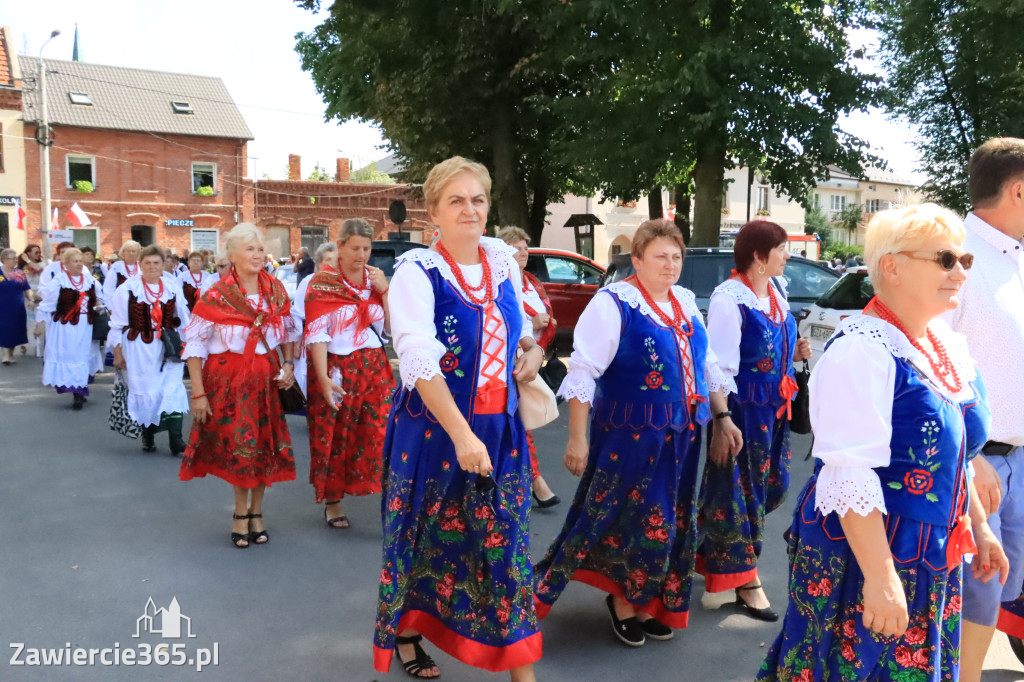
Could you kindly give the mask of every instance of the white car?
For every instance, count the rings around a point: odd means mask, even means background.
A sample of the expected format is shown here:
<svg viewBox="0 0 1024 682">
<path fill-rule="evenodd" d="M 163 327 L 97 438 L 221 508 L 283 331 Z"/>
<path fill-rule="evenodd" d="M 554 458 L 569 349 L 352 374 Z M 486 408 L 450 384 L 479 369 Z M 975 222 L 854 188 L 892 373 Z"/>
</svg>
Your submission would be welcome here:
<svg viewBox="0 0 1024 682">
<path fill-rule="evenodd" d="M 848 316 L 860 313 L 874 295 L 873 287 L 868 277 L 866 267 L 851 268 L 824 294 L 815 302 L 802 310 L 797 321 L 800 336 L 810 340 L 812 355 L 810 363 L 813 368 L 839 323 Z"/>
</svg>

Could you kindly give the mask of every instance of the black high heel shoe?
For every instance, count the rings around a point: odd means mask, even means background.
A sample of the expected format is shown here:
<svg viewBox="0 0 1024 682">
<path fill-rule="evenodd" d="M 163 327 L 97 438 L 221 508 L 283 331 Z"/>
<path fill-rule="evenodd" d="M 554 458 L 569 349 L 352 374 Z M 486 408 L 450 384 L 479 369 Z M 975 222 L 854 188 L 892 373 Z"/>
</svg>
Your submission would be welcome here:
<svg viewBox="0 0 1024 682">
<path fill-rule="evenodd" d="M 561 500 L 557 495 L 553 495 L 549 498 L 545 500 L 541 500 L 535 493 L 531 493 L 535 501 L 538 508 L 545 509 L 553 507 L 559 504 Z"/>
<path fill-rule="evenodd" d="M 250 512 L 248 515 L 250 522 L 249 540 L 251 544 L 264 545 L 269 542 L 269 536 L 266 530 L 256 531 L 251 530 L 252 519 L 256 519 L 257 518 L 262 519 L 262 513 L 258 514 L 254 514 Z"/>
<path fill-rule="evenodd" d="M 777 622 L 780 616 L 770 607 L 760 608 L 756 608 L 747 603 L 740 595 L 740 591 L 760 589 L 763 585 L 759 584 L 754 586 L 742 587 L 736 589 L 736 604 L 751 617 L 755 619 L 767 622 Z"/>
<path fill-rule="evenodd" d="M 242 549 L 249 547 L 249 533 L 240 533 L 232 532 L 230 537 L 232 545 L 237 548 Z M 251 517 L 248 514 L 244 515 L 233 514 L 233 520 L 247 520 Z M 245 542 L 245 544 L 237 544 L 240 542 Z"/>
</svg>

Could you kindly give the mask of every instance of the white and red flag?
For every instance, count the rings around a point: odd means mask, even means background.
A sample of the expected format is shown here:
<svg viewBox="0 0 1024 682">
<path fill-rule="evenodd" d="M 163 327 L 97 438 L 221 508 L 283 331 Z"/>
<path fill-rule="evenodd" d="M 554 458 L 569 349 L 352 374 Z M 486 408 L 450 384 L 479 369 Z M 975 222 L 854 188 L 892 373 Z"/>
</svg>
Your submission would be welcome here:
<svg viewBox="0 0 1024 682">
<path fill-rule="evenodd" d="M 86 214 L 80 207 L 76 201 L 65 216 L 72 223 L 74 227 L 79 228 L 91 225 L 91 221 Z"/>
<path fill-rule="evenodd" d="M 22 208 L 19 200 L 15 200 L 14 204 L 16 209 L 17 217 L 17 229 L 24 231 L 26 230 L 25 223 L 25 219 L 27 215 L 23 208 Z"/>
<path fill-rule="evenodd" d="M 49 229 L 51 230 L 55 230 L 59 229 L 59 217 L 58 208 L 54 206 L 52 213 Z"/>
</svg>

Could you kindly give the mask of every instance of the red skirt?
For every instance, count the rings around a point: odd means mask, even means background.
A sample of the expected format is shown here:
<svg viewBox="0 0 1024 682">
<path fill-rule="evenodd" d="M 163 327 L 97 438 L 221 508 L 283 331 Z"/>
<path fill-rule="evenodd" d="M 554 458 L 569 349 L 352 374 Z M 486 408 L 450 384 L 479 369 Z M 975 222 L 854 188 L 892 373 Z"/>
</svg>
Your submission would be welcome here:
<svg viewBox="0 0 1024 682">
<path fill-rule="evenodd" d="M 276 354 L 266 355 L 257 354 L 250 365 L 241 354 L 228 352 L 209 356 L 203 366 L 203 381 L 212 414 L 203 425 L 193 421 L 190 439 L 179 472 L 182 482 L 211 474 L 241 488 L 249 488 L 296 479 L 296 473 L 290 437 L 281 407 L 275 378 L 279 371 Z"/>
<path fill-rule="evenodd" d="M 360 496 L 381 492 L 382 450 L 395 382 L 390 364 L 382 348 L 356 350 L 347 356 L 327 355 L 328 373 L 337 368 L 343 377 L 342 388 L 347 392 L 340 408 L 336 410 L 323 397 L 312 360 L 308 357 L 307 408 L 310 448 L 310 483 L 314 486 L 316 502 L 339 500 L 348 495 Z"/>
</svg>

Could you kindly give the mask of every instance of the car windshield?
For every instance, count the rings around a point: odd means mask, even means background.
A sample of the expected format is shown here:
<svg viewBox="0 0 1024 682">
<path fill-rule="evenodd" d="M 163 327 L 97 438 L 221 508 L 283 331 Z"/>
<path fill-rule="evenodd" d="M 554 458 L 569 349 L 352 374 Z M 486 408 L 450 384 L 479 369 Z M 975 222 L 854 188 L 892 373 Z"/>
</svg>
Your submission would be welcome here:
<svg viewBox="0 0 1024 682">
<path fill-rule="evenodd" d="M 296 273 L 292 266 L 281 266 L 276 273 L 277 278 L 283 282 L 292 283 L 296 282 Z"/>
<path fill-rule="evenodd" d="M 837 282 L 817 301 L 818 307 L 840 310 L 862 310 L 874 295 L 873 286 L 865 273 L 848 273 Z"/>
<path fill-rule="evenodd" d="M 801 260 L 792 259 L 787 262 L 784 272 L 784 276 L 787 281 L 788 297 L 794 300 L 815 301 L 829 290 L 836 282 L 838 276 L 832 271 L 818 266 L 813 263 Z"/>
</svg>

